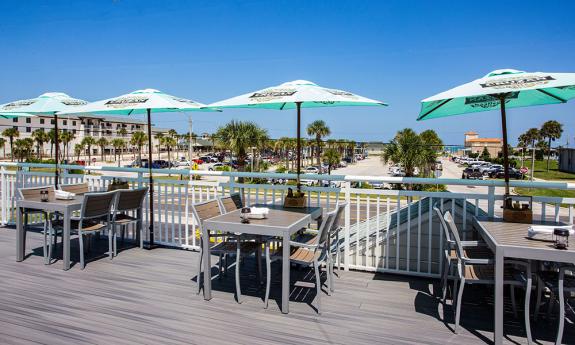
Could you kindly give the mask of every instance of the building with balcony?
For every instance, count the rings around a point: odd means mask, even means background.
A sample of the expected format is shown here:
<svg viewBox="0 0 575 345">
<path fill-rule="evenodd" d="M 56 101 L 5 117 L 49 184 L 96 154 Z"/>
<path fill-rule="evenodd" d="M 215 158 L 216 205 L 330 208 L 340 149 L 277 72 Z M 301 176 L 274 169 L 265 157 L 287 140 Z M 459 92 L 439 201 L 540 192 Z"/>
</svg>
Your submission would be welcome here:
<svg viewBox="0 0 575 345">
<path fill-rule="evenodd" d="M 480 138 L 478 133 L 473 131 L 469 131 L 464 134 L 464 145 L 467 152 L 476 153 L 481 154 L 486 147 L 491 157 L 497 157 L 498 153 L 502 150 L 503 145 L 502 143 L 502 139 L 498 138 Z"/>
</svg>

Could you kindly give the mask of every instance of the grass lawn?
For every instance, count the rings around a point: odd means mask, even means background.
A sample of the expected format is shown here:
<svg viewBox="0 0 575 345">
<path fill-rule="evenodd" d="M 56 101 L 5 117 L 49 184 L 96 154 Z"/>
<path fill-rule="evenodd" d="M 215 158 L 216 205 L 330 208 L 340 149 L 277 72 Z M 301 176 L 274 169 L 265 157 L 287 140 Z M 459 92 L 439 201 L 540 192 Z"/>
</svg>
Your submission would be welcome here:
<svg viewBox="0 0 575 345">
<path fill-rule="evenodd" d="M 554 160 L 550 160 L 550 169 L 551 170 L 547 171 L 547 160 L 535 160 L 535 173 L 534 177 L 547 180 L 553 180 L 557 181 L 566 180 L 575 180 L 575 173 L 562 172 L 558 170 L 558 162 Z M 531 160 L 526 158 L 524 165 L 530 169 L 531 169 Z"/>
<path fill-rule="evenodd" d="M 546 189 L 534 188 L 519 188 L 514 188 L 515 192 L 521 195 L 534 196 L 562 197 L 567 198 L 575 198 L 575 191 L 571 190 Z"/>
</svg>

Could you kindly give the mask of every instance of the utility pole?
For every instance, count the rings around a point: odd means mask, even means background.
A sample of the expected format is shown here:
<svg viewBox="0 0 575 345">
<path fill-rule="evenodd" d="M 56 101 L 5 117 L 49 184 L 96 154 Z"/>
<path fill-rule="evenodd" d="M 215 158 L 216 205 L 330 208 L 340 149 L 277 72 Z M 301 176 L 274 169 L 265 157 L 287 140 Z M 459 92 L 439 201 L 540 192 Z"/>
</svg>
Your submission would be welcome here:
<svg viewBox="0 0 575 345">
<path fill-rule="evenodd" d="M 193 142 L 192 144 L 193 138 L 193 124 L 192 117 L 190 114 L 188 119 L 189 125 L 189 141 L 188 150 L 190 165 L 190 169 L 192 165 L 193 149 Z"/>
</svg>

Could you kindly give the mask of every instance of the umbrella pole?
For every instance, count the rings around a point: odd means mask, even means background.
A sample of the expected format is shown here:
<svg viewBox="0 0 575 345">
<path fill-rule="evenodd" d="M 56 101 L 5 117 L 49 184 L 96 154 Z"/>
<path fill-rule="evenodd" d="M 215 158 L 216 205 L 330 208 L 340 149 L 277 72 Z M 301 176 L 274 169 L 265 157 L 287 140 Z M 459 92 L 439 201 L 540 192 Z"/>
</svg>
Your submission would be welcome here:
<svg viewBox="0 0 575 345">
<path fill-rule="evenodd" d="M 297 112 L 297 160 L 296 164 L 297 170 L 297 190 L 300 191 L 301 189 L 300 179 L 301 167 L 300 163 L 301 161 L 301 102 L 296 102 Z"/>
<path fill-rule="evenodd" d="M 505 193 L 506 197 L 510 193 L 509 186 L 509 160 L 508 156 L 509 152 L 508 151 L 507 130 L 506 117 L 505 100 L 507 95 L 504 94 L 499 95 L 501 114 L 502 125 L 503 143 L 503 147 L 504 169 L 505 189 Z"/>
<path fill-rule="evenodd" d="M 154 244 L 154 191 L 152 171 L 152 147 L 151 114 L 151 110 L 149 107 L 147 110 L 147 120 L 148 126 L 147 130 L 148 134 L 148 158 L 149 180 L 148 184 L 149 186 L 149 208 L 150 212 L 149 235 L 149 240 L 148 249 L 152 248 Z"/>
<path fill-rule="evenodd" d="M 58 118 L 57 114 L 54 114 L 55 126 L 55 136 L 54 140 L 55 146 L 55 188 L 58 189 L 59 181 L 59 171 L 58 167 L 59 157 L 59 147 Z"/>
</svg>

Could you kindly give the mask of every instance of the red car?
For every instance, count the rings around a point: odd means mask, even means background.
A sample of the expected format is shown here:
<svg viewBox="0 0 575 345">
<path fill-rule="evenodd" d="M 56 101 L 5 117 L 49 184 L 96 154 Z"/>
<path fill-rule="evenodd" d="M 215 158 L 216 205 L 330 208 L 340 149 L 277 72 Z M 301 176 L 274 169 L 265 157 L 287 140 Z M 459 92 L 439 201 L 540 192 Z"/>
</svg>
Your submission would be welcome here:
<svg viewBox="0 0 575 345">
<path fill-rule="evenodd" d="M 199 165 L 203 164 L 205 162 L 201 159 L 197 158 L 198 159 L 194 159 L 191 161 Z"/>
</svg>

